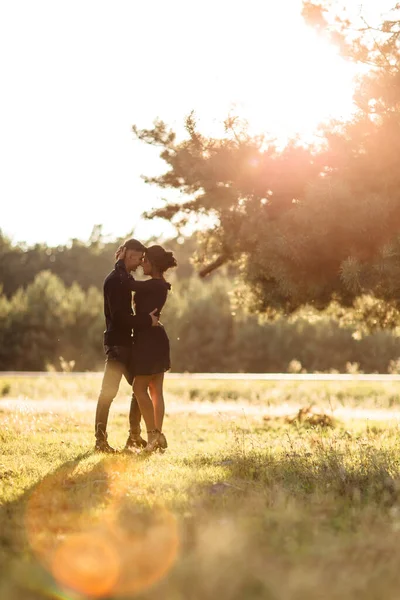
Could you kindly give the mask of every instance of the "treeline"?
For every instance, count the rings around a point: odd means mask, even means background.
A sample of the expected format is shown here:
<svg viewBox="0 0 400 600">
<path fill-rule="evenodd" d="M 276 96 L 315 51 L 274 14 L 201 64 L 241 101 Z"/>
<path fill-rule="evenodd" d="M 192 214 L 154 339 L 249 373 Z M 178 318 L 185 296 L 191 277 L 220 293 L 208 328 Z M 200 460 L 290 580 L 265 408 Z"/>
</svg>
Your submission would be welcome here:
<svg viewBox="0 0 400 600">
<path fill-rule="evenodd" d="M 48 270 L 59 277 L 66 287 L 78 283 L 81 288 L 86 291 L 92 287 L 100 288 L 106 274 L 112 269 L 114 252 L 120 243 L 133 236 L 130 232 L 123 238 L 112 240 L 103 235 L 101 226 L 95 226 L 88 242 L 74 239 L 68 244 L 52 247 L 45 244 L 36 244 L 32 246 L 26 246 L 22 244 L 15 244 L 0 230 L 0 285 L 4 294 L 9 298 L 20 288 L 32 283 L 37 274 L 43 271 Z M 194 272 L 190 259 L 195 250 L 197 240 L 189 238 L 184 240 L 179 239 L 167 241 L 167 247 L 175 253 L 178 258 L 179 265 L 177 271 L 179 277 L 188 277 Z M 148 245 L 158 242 L 149 240 Z"/>
<path fill-rule="evenodd" d="M 194 275 L 181 278 L 175 275 L 170 278 L 174 288 L 161 318 L 171 338 L 173 370 L 195 372 L 250 372 L 321 371 L 358 369 L 367 372 L 395 371 L 400 353 L 400 339 L 388 331 L 379 331 L 361 338 L 351 324 L 343 328 L 329 313 L 318 313 L 304 310 L 289 318 L 279 317 L 269 322 L 263 322 L 259 317 L 231 307 L 232 278 L 220 274 L 204 282 Z M 0 297 L 0 370 L 20 370 L 73 369 L 79 371 L 101 369 L 103 364 L 102 334 L 104 324 L 101 288 L 94 286 L 84 289 L 77 283 L 66 285 L 60 277 L 49 271 L 41 271 L 25 288 L 21 287 L 8 298 L 3 292 Z"/>
</svg>

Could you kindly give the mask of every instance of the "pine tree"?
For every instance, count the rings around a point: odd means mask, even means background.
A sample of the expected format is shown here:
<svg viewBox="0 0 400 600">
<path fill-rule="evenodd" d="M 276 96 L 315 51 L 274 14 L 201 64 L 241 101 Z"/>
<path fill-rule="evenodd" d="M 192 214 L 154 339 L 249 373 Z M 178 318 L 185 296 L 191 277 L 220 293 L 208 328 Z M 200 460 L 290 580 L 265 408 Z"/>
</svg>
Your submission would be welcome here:
<svg viewBox="0 0 400 600">
<path fill-rule="evenodd" d="M 350 123 L 331 122 L 324 127 L 324 146 L 304 146 L 296 139 L 280 150 L 275 141 L 262 136 L 250 136 L 239 119 L 227 119 L 224 136 L 219 139 L 205 137 L 199 132 L 193 114 L 186 119 L 187 138 L 180 142 L 164 122 L 158 121 L 151 130 L 133 129 L 138 138 L 149 144 L 161 147 L 161 156 L 168 168 L 162 176 L 146 178 L 149 183 L 178 190 L 188 198 L 184 203 L 169 203 L 149 214 L 149 218 L 162 217 L 180 225 L 193 215 L 213 216 L 215 225 L 204 233 L 203 251 L 200 257 L 204 276 L 228 261 L 234 262 L 251 291 L 254 308 L 261 311 L 276 307 L 289 312 L 308 302 L 322 309 L 333 300 L 350 307 L 356 298 L 368 294 L 400 306 L 400 58 L 399 50 L 400 22 L 398 7 L 392 18 L 375 27 L 362 21 L 355 32 L 353 23 L 330 8 L 306 2 L 303 15 L 338 44 L 347 58 L 369 64 L 370 70 L 360 81 L 356 90 L 357 113 Z"/>
</svg>

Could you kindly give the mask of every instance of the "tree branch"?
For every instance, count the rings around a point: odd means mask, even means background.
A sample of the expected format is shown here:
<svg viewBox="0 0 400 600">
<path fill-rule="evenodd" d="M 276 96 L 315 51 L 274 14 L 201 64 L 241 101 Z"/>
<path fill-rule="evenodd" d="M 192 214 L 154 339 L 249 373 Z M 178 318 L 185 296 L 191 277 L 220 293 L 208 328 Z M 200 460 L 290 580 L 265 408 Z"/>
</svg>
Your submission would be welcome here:
<svg viewBox="0 0 400 600">
<path fill-rule="evenodd" d="M 199 276 L 202 278 L 204 278 L 223 265 L 228 261 L 228 257 L 225 253 L 224 255 L 220 255 L 217 259 L 205 267 L 201 270 L 200 269 Z"/>
</svg>

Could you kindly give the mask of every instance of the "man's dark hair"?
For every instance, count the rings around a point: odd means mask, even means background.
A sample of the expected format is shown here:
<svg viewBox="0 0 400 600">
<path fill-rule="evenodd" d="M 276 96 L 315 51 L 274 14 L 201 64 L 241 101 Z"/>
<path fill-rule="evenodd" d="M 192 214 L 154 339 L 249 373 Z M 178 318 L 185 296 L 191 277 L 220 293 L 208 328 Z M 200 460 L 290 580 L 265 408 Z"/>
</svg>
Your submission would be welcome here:
<svg viewBox="0 0 400 600">
<path fill-rule="evenodd" d="M 123 244 L 122 247 L 127 249 L 128 250 L 133 250 L 139 252 L 145 252 L 146 248 L 142 243 L 135 239 L 128 239 L 130 240 L 126 240 Z"/>
</svg>

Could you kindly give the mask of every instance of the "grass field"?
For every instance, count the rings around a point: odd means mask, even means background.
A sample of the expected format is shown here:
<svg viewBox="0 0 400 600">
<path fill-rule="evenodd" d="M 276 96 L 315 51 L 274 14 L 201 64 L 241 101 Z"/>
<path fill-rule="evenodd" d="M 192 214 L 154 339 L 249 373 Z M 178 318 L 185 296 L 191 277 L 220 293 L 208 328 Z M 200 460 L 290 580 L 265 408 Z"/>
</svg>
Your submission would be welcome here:
<svg viewBox="0 0 400 600">
<path fill-rule="evenodd" d="M 93 409 L 101 380 L 92 376 L 74 379 L 0 377 L 0 562 L 1 568 L 0 599 L 8 600 L 102 598 L 124 598 L 190 600 L 219 598 L 229 600 L 398 599 L 400 582 L 400 466 L 399 420 L 396 415 L 387 420 L 371 420 L 374 410 L 395 412 L 399 405 L 399 384 L 222 382 L 167 381 L 166 392 L 167 414 L 164 428 L 171 446 L 165 454 L 146 457 L 138 455 L 108 457 L 92 454 Z M 124 385 L 113 407 L 110 428 L 110 442 L 122 448 L 127 434 L 128 387 Z M 314 420 L 308 413 L 289 419 L 279 414 L 278 407 L 286 407 L 282 413 L 294 414 L 313 403 L 328 417 Z M 366 408 L 364 420 L 354 410 Z"/>
</svg>

